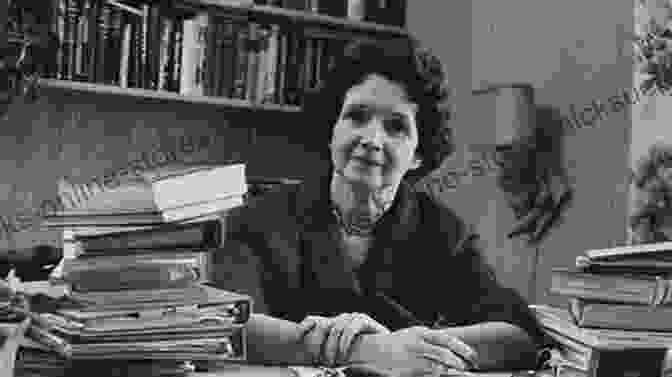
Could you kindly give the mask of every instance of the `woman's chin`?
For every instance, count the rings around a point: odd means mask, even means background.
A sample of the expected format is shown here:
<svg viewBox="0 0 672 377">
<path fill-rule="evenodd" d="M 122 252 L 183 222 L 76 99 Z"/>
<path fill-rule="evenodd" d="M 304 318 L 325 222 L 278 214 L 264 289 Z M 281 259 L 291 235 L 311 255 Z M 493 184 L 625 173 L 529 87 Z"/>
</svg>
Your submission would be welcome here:
<svg viewBox="0 0 672 377">
<path fill-rule="evenodd" d="M 346 169 L 344 173 L 345 177 L 350 183 L 369 187 L 374 188 L 382 186 L 382 178 L 376 174 L 372 174 L 372 172 L 364 172 L 357 169 Z"/>
</svg>

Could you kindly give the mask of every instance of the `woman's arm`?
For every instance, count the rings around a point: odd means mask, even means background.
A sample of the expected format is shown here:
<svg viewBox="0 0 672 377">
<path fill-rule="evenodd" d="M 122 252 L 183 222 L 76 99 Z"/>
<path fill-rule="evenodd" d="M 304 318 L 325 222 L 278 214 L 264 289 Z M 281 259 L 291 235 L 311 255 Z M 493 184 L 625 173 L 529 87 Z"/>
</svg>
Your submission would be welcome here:
<svg viewBox="0 0 672 377">
<path fill-rule="evenodd" d="M 439 330 L 445 334 L 457 337 L 476 351 L 478 370 L 508 369 L 525 369 L 534 367 L 536 360 L 536 345 L 528 334 L 521 328 L 510 323 L 494 322 L 485 322 L 468 326 L 446 328 Z"/>
<path fill-rule="evenodd" d="M 246 325 L 247 337 L 248 361 L 255 364 L 280 365 L 278 364 L 291 365 L 311 365 L 312 358 L 303 339 L 306 331 L 294 322 L 272 317 L 267 315 L 255 313 L 251 315 Z"/>
</svg>

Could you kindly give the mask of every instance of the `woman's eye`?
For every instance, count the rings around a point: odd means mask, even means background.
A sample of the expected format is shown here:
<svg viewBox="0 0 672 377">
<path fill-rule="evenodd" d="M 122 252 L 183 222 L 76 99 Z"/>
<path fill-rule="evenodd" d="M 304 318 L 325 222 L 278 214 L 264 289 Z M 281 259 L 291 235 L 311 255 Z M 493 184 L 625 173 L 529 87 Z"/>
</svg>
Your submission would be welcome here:
<svg viewBox="0 0 672 377">
<path fill-rule="evenodd" d="M 348 119 L 356 123 L 363 123 L 367 121 L 369 117 L 368 113 L 365 110 L 361 109 L 352 109 L 354 110 L 350 110 L 345 114 L 344 118 Z"/>
<path fill-rule="evenodd" d="M 396 119 L 390 119 L 385 121 L 385 129 L 392 134 L 398 134 L 405 133 L 406 129 L 406 125 L 404 121 L 402 119 L 398 119 L 394 118 Z"/>
</svg>

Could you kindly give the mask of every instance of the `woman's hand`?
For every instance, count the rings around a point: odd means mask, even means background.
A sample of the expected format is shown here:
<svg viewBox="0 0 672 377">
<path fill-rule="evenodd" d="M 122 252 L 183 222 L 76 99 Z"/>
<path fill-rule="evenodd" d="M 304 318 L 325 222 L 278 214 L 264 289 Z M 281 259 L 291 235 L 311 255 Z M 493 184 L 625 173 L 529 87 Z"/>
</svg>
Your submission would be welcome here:
<svg viewBox="0 0 672 377">
<path fill-rule="evenodd" d="M 313 360 L 317 363 L 333 366 L 345 363 L 350 352 L 351 346 L 358 335 L 363 334 L 390 333 L 390 330 L 366 314 L 360 313 L 344 313 L 335 317 L 308 316 L 299 324 L 306 332 L 304 339 L 308 347 L 309 351 L 313 356 Z"/>
<path fill-rule="evenodd" d="M 446 372 L 452 370 L 466 370 L 473 366 L 464 359 L 471 360 L 477 359 L 471 348 L 455 337 L 441 332 L 441 330 L 433 330 L 426 327 L 416 326 L 385 334 L 375 334 L 363 336 L 354 346 L 347 364 L 356 365 L 368 365 L 389 370 L 395 370 L 401 374 L 422 375 L 428 373 Z"/>
</svg>

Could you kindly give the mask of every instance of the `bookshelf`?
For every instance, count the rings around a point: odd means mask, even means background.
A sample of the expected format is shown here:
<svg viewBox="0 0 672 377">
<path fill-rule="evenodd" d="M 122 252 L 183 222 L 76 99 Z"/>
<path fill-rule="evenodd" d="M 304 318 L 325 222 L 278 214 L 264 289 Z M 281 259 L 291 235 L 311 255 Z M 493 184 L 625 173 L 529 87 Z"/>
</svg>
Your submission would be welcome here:
<svg viewBox="0 0 672 377">
<path fill-rule="evenodd" d="M 403 25 L 389 25 L 375 22 L 351 20 L 345 17 L 317 13 L 311 10 L 224 0 L 50 0 L 51 8 L 44 19 L 51 20 L 50 30 L 59 38 L 57 62 L 41 74 L 40 87 L 58 91 L 127 97 L 137 101 L 207 105 L 219 110 L 230 110 L 250 113 L 295 114 L 300 113 L 303 93 L 315 87 L 320 81 L 338 51 L 351 39 L 377 40 L 408 37 Z M 17 44 L 24 40 L 23 30 L 10 30 L 9 41 Z M 266 3 L 296 5 L 296 0 Z M 405 1 L 390 1 L 386 4 L 403 5 L 405 13 Z M 306 7 L 316 2 L 305 0 Z M 261 122 L 245 122 L 251 126 Z M 330 0 L 329 7 L 338 2 Z M 15 16 L 10 8 L 9 17 Z"/>
</svg>

